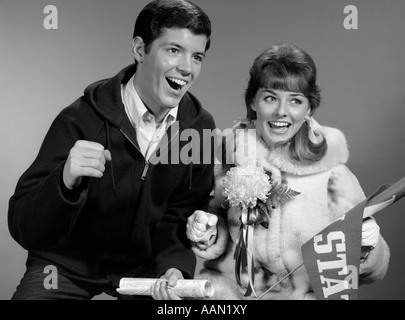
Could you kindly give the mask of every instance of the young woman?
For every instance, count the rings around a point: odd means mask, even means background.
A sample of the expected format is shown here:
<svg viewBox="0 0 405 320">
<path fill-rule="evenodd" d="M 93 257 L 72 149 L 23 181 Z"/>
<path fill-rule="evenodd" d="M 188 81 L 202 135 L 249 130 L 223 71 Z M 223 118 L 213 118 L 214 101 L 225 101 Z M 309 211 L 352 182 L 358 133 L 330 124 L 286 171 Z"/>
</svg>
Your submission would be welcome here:
<svg viewBox="0 0 405 320">
<path fill-rule="evenodd" d="M 276 45 L 265 51 L 255 59 L 250 71 L 250 77 L 245 95 L 247 117 L 236 125 L 231 136 L 226 139 L 225 155 L 216 171 L 216 188 L 213 206 L 218 216 L 198 210 L 188 221 L 187 235 L 193 242 L 194 253 L 207 260 L 198 278 L 210 279 L 214 284 L 216 293 L 213 299 L 253 299 L 254 295 L 244 297 L 250 280 L 246 270 L 242 270 L 239 285 L 235 278 L 235 251 L 238 246 L 242 220 L 241 210 L 236 207 L 227 207 L 227 218 L 221 219 L 220 207 L 227 203 L 224 193 L 226 174 L 233 167 L 253 162 L 264 169 L 270 178 L 271 186 L 281 186 L 294 191 L 287 201 L 265 202 L 270 217 L 266 224 L 254 224 L 254 236 L 249 249 L 253 255 L 254 267 L 254 290 L 258 296 L 277 283 L 272 290 L 264 295 L 262 299 L 316 299 L 305 266 L 287 275 L 303 263 L 301 246 L 310 239 L 365 198 L 359 182 L 346 166 L 349 154 L 345 138 L 342 132 L 334 128 L 319 125 L 312 117 L 320 105 L 320 92 L 317 82 L 316 67 L 311 57 L 301 49 L 290 45 Z M 362 257 L 359 273 L 360 284 L 383 278 L 388 268 L 389 249 L 379 232 L 379 228 L 374 219 L 368 219 L 363 222 L 362 246 L 369 249 Z M 251 145 L 256 145 L 255 152 L 245 152 Z M 235 162 L 229 165 L 231 158 Z"/>
</svg>

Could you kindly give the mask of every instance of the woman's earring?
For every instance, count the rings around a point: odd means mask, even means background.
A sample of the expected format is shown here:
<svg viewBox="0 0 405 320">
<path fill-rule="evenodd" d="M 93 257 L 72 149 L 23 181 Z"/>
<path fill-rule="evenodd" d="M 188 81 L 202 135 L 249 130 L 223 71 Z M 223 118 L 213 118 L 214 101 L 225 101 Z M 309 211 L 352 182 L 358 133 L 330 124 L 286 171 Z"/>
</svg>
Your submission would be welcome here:
<svg viewBox="0 0 405 320">
<path fill-rule="evenodd" d="M 308 136 L 311 142 L 315 144 L 319 144 L 323 139 L 323 137 L 321 133 L 321 126 L 312 118 L 314 117 L 306 116 L 305 118 L 305 122 L 307 122 L 308 130 Z"/>
</svg>

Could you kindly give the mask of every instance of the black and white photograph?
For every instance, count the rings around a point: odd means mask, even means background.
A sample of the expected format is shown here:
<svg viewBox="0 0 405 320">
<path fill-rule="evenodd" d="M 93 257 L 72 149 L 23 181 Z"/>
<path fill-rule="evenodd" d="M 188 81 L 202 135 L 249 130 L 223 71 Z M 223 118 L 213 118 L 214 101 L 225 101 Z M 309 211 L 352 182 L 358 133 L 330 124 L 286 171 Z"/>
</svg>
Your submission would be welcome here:
<svg viewBox="0 0 405 320">
<path fill-rule="evenodd" d="M 0 300 L 182 300 L 177 310 L 166 303 L 147 311 L 151 314 L 187 317 L 219 315 L 242 316 L 254 311 L 250 301 L 281 300 L 405 300 L 405 199 L 405 97 L 405 40 L 405 1 L 401 0 L 190 0 L 0 0 L 0 96 L 2 115 L 0 119 Z M 188 308 L 190 301 L 207 302 Z"/>
</svg>

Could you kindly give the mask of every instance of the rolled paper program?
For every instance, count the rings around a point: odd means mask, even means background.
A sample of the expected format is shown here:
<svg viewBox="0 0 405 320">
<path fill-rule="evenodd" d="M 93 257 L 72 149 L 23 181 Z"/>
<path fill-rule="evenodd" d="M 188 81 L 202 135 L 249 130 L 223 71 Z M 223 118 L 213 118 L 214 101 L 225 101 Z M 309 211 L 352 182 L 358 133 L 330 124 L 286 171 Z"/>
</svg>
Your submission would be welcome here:
<svg viewBox="0 0 405 320">
<path fill-rule="evenodd" d="M 207 280 L 178 280 L 176 286 L 172 288 L 175 294 L 180 297 L 185 298 L 208 298 L 213 296 L 214 292 L 214 288 L 211 282 Z M 151 295 L 150 289 L 153 284 L 160 279 L 144 278 L 121 278 L 119 285 L 120 285 L 116 292 L 126 295 Z"/>
</svg>

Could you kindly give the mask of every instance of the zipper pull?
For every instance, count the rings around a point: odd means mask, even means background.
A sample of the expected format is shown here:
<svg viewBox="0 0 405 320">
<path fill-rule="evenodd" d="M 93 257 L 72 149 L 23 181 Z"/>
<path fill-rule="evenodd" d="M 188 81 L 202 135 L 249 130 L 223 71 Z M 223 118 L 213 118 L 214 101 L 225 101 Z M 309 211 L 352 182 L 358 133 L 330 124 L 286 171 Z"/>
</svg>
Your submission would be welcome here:
<svg viewBox="0 0 405 320">
<path fill-rule="evenodd" d="M 142 181 L 144 181 L 146 177 L 149 167 L 150 164 L 149 161 L 146 161 L 145 164 L 141 178 Z"/>
</svg>

